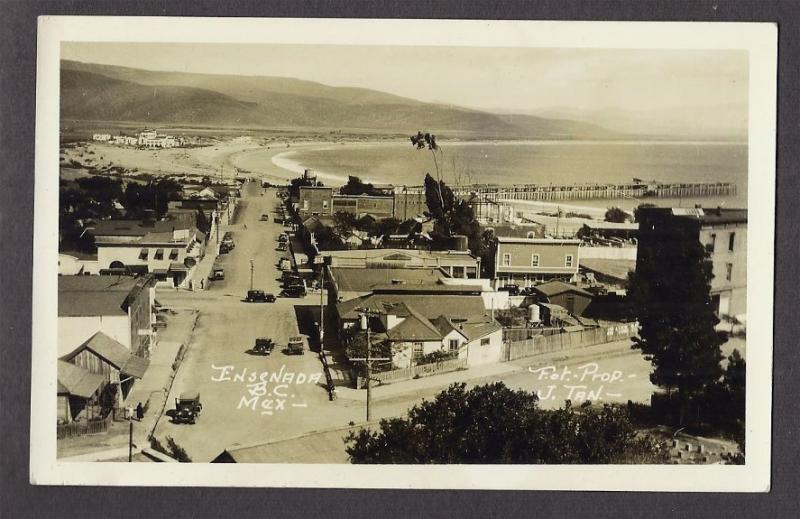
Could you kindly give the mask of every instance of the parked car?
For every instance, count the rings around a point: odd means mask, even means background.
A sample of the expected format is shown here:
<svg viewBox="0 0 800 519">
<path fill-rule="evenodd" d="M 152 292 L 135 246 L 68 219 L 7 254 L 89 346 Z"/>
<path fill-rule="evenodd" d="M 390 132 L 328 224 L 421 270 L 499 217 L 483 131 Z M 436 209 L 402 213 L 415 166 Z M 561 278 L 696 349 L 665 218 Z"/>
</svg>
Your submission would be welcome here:
<svg viewBox="0 0 800 519">
<path fill-rule="evenodd" d="M 286 242 L 282 242 L 280 243 L 279 243 L 276 249 L 278 251 L 284 252 L 288 250 L 288 246 L 287 246 Z"/>
<path fill-rule="evenodd" d="M 534 287 L 525 287 L 520 290 L 520 295 L 527 296 L 532 296 L 536 294 Z"/>
<path fill-rule="evenodd" d="M 183 392 L 176 398 L 175 403 L 176 407 L 172 417 L 174 423 L 185 423 L 194 424 L 202 409 L 202 405 L 200 401 L 200 396 L 198 392 Z"/>
<path fill-rule="evenodd" d="M 287 348 L 287 354 L 296 354 L 303 355 L 306 348 L 305 349 L 306 340 L 305 336 L 300 335 L 296 336 L 289 337 Z"/>
<path fill-rule="evenodd" d="M 212 281 L 219 280 L 224 280 L 224 271 L 223 267 L 219 266 L 214 266 L 211 271 L 211 272 L 208 277 L 208 279 Z"/>
<path fill-rule="evenodd" d="M 291 270 L 292 266 L 291 265 L 291 261 L 288 259 L 282 259 L 280 262 L 280 269 L 284 271 L 288 271 Z"/>
<path fill-rule="evenodd" d="M 263 221 L 269 221 L 269 215 L 265 213 L 266 214 L 262 214 L 260 220 Z"/>
<path fill-rule="evenodd" d="M 296 298 L 305 297 L 306 293 L 306 288 L 302 285 L 291 285 L 293 286 L 288 286 L 282 290 L 281 295 L 284 297 Z"/>
<path fill-rule="evenodd" d="M 252 347 L 252 352 L 258 354 L 269 355 L 274 348 L 274 343 L 271 339 L 264 337 L 260 337 L 255 340 L 255 344 L 253 348 Z"/>
<path fill-rule="evenodd" d="M 518 285 L 512 284 L 507 284 L 500 287 L 499 290 L 509 292 L 509 295 L 514 296 L 515 296 L 519 295 L 520 291 L 520 289 Z"/>
<path fill-rule="evenodd" d="M 284 234 L 279 234 L 277 238 L 277 241 L 282 242 L 288 242 L 288 235 Z"/>
<path fill-rule="evenodd" d="M 272 294 L 266 293 L 262 290 L 251 290 L 247 292 L 246 302 L 267 302 L 272 303 L 276 301 L 276 297 Z"/>
</svg>

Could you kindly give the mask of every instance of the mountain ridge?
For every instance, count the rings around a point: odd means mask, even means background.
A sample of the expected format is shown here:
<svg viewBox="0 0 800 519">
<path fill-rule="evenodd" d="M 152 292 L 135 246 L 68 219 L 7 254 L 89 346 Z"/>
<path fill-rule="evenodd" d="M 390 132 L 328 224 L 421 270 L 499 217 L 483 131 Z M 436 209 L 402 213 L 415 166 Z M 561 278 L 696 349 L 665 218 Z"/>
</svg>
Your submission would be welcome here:
<svg viewBox="0 0 800 519">
<path fill-rule="evenodd" d="M 499 138 L 617 138 L 620 134 L 597 125 L 564 119 L 553 119 L 523 114 L 497 114 L 455 106 L 424 102 L 387 93 L 356 87 L 334 87 L 306 80 L 265 76 L 236 76 L 156 71 L 62 60 L 61 119 L 88 120 L 144 121 L 156 124 L 194 124 L 208 126 L 255 128 L 287 127 L 306 128 L 317 127 L 402 132 L 414 132 L 421 128 L 441 134 L 454 133 Z"/>
</svg>

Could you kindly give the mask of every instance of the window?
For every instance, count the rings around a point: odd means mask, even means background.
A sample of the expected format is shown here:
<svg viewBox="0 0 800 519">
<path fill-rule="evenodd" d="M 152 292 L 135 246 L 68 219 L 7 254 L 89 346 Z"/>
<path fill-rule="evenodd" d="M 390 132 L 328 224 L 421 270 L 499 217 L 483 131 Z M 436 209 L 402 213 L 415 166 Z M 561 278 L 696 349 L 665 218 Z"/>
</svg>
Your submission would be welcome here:
<svg viewBox="0 0 800 519">
<path fill-rule="evenodd" d="M 148 250 L 143 248 L 142 250 L 141 248 L 138 258 L 141 260 L 147 260 L 148 258 Z"/>
<path fill-rule="evenodd" d="M 540 255 L 538 254 L 532 254 L 531 257 L 531 266 L 534 267 L 539 267 L 540 265 Z"/>
<path fill-rule="evenodd" d="M 734 251 L 735 237 L 735 232 L 731 232 L 729 238 L 728 250 L 730 251 Z"/>
<path fill-rule="evenodd" d="M 574 259 L 573 255 L 565 255 L 565 268 L 569 268 L 573 267 Z"/>
<path fill-rule="evenodd" d="M 157 260 L 163 260 L 164 249 L 157 249 L 154 255 L 154 259 Z"/>
<path fill-rule="evenodd" d="M 510 266 L 511 262 L 511 257 L 510 253 L 504 253 L 502 257 L 502 265 L 505 266 Z"/>
<path fill-rule="evenodd" d="M 328 207 L 328 201 L 324 200 L 323 199 L 322 204 L 323 209 L 327 209 Z"/>
<path fill-rule="evenodd" d="M 731 263 L 726 263 L 726 280 L 731 282 L 732 278 L 732 274 L 733 264 Z"/>
<path fill-rule="evenodd" d="M 711 233 L 713 234 L 710 234 L 710 239 L 709 243 L 706 244 L 705 248 L 707 253 L 713 253 L 715 248 L 716 234 Z"/>
<path fill-rule="evenodd" d="M 459 347 L 459 341 L 456 339 L 450 339 L 449 342 L 449 350 L 452 352 L 458 351 Z"/>
<path fill-rule="evenodd" d="M 490 344 L 490 338 L 486 337 L 488 338 L 482 338 L 480 344 L 482 346 L 486 346 Z"/>
<path fill-rule="evenodd" d="M 179 253 L 178 249 L 171 249 L 169 257 L 170 260 L 177 260 L 178 258 Z"/>
<path fill-rule="evenodd" d="M 423 355 L 423 343 L 421 342 L 414 342 L 412 346 L 412 351 L 414 359 L 415 358 Z"/>
</svg>

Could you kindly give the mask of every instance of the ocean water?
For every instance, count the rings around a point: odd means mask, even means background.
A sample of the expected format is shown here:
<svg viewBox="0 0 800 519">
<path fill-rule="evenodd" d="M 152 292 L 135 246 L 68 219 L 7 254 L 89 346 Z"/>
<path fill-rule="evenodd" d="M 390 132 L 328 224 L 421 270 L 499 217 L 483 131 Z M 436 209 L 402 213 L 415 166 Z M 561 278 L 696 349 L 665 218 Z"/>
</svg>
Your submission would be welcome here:
<svg viewBox="0 0 800 519">
<path fill-rule="evenodd" d="M 737 195 L 733 197 L 703 198 L 704 205 L 724 203 L 728 206 L 746 207 L 748 151 L 747 144 L 679 142 L 514 141 L 510 142 L 441 142 L 442 153 L 437 158 L 446 182 L 509 184 L 531 183 L 544 184 L 563 184 L 605 182 L 629 182 L 634 178 L 667 182 L 727 181 L 737 183 Z M 415 149 L 409 142 L 367 145 L 334 145 L 321 149 L 299 149 L 273 157 L 272 164 L 296 171 L 310 168 L 332 184 L 342 183 L 349 174 L 372 182 L 400 185 L 421 185 L 426 172 L 435 172 L 431 151 Z M 693 200 L 674 200 L 671 205 L 689 204 Z M 584 205 L 591 205 L 594 201 L 579 201 Z M 637 201 L 628 201 L 628 205 L 636 205 Z"/>
</svg>

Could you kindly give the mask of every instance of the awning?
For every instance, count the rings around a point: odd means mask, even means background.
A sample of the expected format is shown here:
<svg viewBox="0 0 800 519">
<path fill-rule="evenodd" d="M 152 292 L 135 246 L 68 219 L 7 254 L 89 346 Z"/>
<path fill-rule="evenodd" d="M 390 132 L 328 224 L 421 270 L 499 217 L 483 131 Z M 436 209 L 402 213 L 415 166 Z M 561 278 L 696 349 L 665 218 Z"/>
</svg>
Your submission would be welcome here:
<svg viewBox="0 0 800 519">
<path fill-rule="evenodd" d="M 188 268 L 183 264 L 178 262 L 172 262 L 174 263 L 170 263 L 169 270 L 169 271 L 174 272 L 187 272 Z"/>
<path fill-rule="evenodd" d="M 162 268 L 155 268 L 157 269 L 153 269 L 153 273 L 157 275 L 166 275 L 168 271 L 168 269 Z"/>
</svg>

